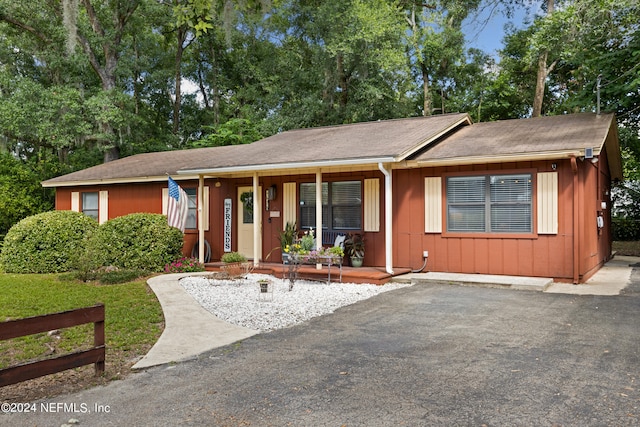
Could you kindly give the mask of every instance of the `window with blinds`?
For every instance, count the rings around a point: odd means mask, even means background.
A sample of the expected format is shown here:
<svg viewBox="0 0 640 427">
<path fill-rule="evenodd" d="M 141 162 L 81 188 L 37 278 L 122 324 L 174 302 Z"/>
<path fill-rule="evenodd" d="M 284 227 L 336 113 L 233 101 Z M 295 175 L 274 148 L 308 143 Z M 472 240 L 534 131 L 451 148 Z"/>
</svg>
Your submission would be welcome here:
<svg viewBox="0 0 640 427">
<path fill-rule="evenodd" d="M 482 232 L 505 233 L 532 233 L 532 174 L 511 174 L 509 175 L 496 175 L 453 177 L 447 178 L 447 230 L 451 232 Z"/>
<path fill-rule="evenodd" d="M 86 215 L 95 219 L 98 220 L 99 216 L 99 192 L 86 192 L 82 194 L 82 212 Z"/>
<path fill-rule="evenodd" d="M 323 229 L 340 230 L 360 230 L 362 226 L 362 185 L 361 181 L 322 182 L 322 209 Z M 301 183 L 300 188 L 300 225 L 302 229 L 315 228 L 316 224 L 316 183 Z"/>
</svg>

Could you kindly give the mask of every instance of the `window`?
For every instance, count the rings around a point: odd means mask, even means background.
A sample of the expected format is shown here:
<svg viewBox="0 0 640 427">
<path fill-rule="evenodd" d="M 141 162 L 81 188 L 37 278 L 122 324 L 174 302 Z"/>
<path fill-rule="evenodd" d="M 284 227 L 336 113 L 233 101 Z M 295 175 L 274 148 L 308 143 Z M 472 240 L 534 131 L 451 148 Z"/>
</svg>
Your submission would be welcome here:
<svg viewBox="0 0 640 427">
<path fill-rule="evenodd" d="M 185 229 L 197 229 L 197 188 L 184 188 L 185 191 L 188 197 L 188 207 L 187 220 L 185 225 Z"/>
<path fill-rule="evenodd" d="M 99 192 L 87 192 L 82 194 L 82 211 L 84 214 L 97 220 L 99 219 Z"/>
<path fill-rule="evenodd" d="M 451 177 L 447 178 L 447 231 L 452 232 L 481 232 L 504 233 L 532 233 L 532 174 L 511 174 L 505 175 L 471 176 Z"/>
<path fill-rule="evenodd" d="M 338 230 L 360 230 L 362 226 L 362 181 L 339 181 L 335 182 L 322 182 L 322 203 L 323 229 Z M 300 188 L 300 226 L 303 229 L 316 227 L 316 183 L 301 183 Z"/>
</svg>

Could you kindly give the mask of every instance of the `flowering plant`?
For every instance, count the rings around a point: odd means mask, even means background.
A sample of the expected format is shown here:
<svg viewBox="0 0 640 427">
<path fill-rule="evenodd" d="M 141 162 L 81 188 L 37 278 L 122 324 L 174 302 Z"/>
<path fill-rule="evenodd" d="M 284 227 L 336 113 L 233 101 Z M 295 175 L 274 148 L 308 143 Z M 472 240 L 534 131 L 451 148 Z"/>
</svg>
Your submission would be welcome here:
<svg viewBox="0 0 640 427">
<path fill-rule="evenodd" d="M 306 262 L 312 262 L 317 259 L 324 258 L 338 259 L 344 257 L 344 250 L 339 246 L 335 246 L 328 248 L 322 247 L 318 249 L 315 248 L 315 242 L 313 230 L 308 231 L 301 238 L 292 244 L 284 247 L 284 252 L 289 254 L 289 256 L 295 260 Z"/>
<path fill-rule="evenodd" d="M 194 272 L 205 271 L 204 265 L 195 258 L 190 258 L 184 257 L 179 259 L 165 265 L 164 270 L 165 273 L 171 273 Z"/>
</svg>

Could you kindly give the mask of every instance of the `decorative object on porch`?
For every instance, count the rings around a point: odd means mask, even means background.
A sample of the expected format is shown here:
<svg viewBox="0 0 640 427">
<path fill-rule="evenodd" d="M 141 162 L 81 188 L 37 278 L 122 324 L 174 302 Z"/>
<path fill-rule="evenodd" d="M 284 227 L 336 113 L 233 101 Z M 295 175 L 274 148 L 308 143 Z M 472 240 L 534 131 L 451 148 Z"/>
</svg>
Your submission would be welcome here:
<svg viewBox="0 0 640 427">
<path fill-rule="evenodd" d="M 249 273 L 253 270 L 253 263 L 247 262 L 247 258 L 243 255 L 237 252 L 230 252 L 222 255 L 221 260 L 225 264 L 220 267 L 231 279 L 243 278 Z"/>
<path fill-rule="evenodd" d="M 289 290 L 292 290 L 298 275 L 299 267 L 304 264 L 312 265 L 319 264 L 328 266 L 328 283 L 331 279 L 331 265 L 338 265 L 340 269 L 340 282 L 342 279 L 342 263 L 344 255 L 344 251 L 341 246 L 335 246 L 327 248 L 314 249 L 315 243 L 313 231 L 305 232 L 303 237 L 289 246 L 285 247 L 284 252 L 288 254 L 289 259 L 287 276 L 289 280 L 290 284 Z"/>
<path fill-rule="evenodd" d="M 346 251 L 350 258 L 352 267 L 360 267 L 362 266 L 365 253 L 364 238 L 362 234 L 358 233 L 350 233 L 344 243 Z"/>
<path fill-rule="evenodd" d="M 279 233 L 279 239 L 281 247 L 283 263 L 288 264 L 289 254 L 286 248 L 291 246 L 294 242 L 297 234 L 297 227 L 296 222 L 287 222 L 284 230 Z"/>
</svg>

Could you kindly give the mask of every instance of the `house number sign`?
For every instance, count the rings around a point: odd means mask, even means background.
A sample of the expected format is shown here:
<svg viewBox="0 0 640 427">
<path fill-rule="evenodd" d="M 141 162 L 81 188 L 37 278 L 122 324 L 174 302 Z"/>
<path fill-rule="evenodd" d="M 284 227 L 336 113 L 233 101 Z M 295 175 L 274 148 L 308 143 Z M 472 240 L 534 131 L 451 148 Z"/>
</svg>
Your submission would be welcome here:
<svg viewBox="0 0 640 427">
<path fill-rule="evenodd" d="M 231 252 L 232 250 L 232 199 L 226 198 L 224 201 L 224 252 Z"/>
</svg>

